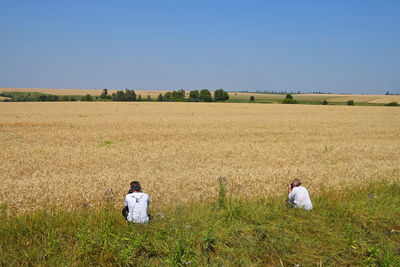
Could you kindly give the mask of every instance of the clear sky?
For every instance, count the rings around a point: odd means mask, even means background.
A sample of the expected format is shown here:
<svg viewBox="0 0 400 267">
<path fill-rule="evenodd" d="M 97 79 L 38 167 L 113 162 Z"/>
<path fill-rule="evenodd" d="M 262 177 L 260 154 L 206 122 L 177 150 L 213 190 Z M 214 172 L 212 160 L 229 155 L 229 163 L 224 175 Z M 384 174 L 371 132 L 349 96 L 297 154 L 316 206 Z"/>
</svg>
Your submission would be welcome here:
<svg viewBox="0 0 400 267">
<path fill-rule="evenodd" d="M 0 87 L 61 88 L 89 88 L 182 89 L 221 88 L 229 90 L 289 90 L 364 93 L 400 93 L 400 1 L 338 0 L 278 0 L 274 1 L 232 0 L 191 0 L 91 1 L 38 1 L 0 0 Z"/>
</svg>

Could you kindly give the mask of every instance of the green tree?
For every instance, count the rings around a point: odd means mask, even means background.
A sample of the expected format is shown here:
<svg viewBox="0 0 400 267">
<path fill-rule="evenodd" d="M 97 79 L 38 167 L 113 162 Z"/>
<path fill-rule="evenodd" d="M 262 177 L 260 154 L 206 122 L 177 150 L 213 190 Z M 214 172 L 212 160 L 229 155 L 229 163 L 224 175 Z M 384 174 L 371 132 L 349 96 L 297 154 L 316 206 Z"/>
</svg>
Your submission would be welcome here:
<svg viewBox="0 0 400 267">
<path fill-rule="evenodd" d="M 399 103 L 397 102 L 392 102 L 385 104 L 385 106 L 399 106 Z"/>
<path fill-rule="evenodd" d="M 297 101 L 293 99 L 289 98 L 286 98 L 282 100 L 282 103 L 285 104 L 297 104 Z"/>
<path fill-rule="evenodd" d="M 101 92 L 100 98 L 105 99 L 109 98 L 108 97 L 108 89 L 103 89 L 102 94 Z"/>
<path fill-rule="evenodd" d="M 93 101 L 93 97 L 89 94 L 87 94 L 87 95 L 82 97 L 81 100 L 82 101 Z"/>
<path fill-rule="evenodd" d="M 199 96 L 200 96 L 199 90 L 192 90 L 191 92 L 190 90 L 189 98 L 195 101 L 198 101 L 199 100 Z"/>
<path fill-rule="evenodd" d="M 166 92 L 164 95 L 164 100 L 169 101 L 171 101 L 173 99 L 172 92 Z"/>
<path fill-rule="evenodd" d="M 157 101 L 163 101 L 163 95 L 160 93 L 157 98 Z"/>
<path fill-rule="evenodd" d="M 58 101 L 59 99 L 60 98 L 56 95 L 50 95 L 47 97 L 47 101 Z"/>
<path fill-rule="evenodd" d="M 292 95 L 289 93 L 286 94 L 286 99 L 293 99 Z"/>
<path fill-rule="evenodd" d="M 125 100 L 123 101 L 135 101 L 137 100 L 135 91 L 133 90 L 125 89 Z"/>
<path fill-rule="evenodd" d="M 176 100 L 180 100 L 185 98 L 185 91 L 182 89 L 181 89 L 177 91 L 173 91 L 172 94 L 172 98 L 174 98 Z"/>
<path fill-rule="evenodd" d="M 113 97 L 114 96 L 116 97 L 112 99 L 115 101 L 125 101 L 126 97 L 125 99 L 125 95 L 124 91 L 116 91 L 118 92 L 114 95 L 113 93 Z"/>
<path fill-rule="evenodd" d="M 147 97 L 147 101 L 151 102 L 152 100 L 149 94 Z"/>
<path fill-rule="evenodd" d="M 211 94 L 208 89 L 202 89 L 200 92 L 199 96 L 199 100 L 203 102 L 212 102 L 212 98 Z"/>
<path fill-rule="evenodd" d="M 328 105 L 328 101 L 327 100 L 323 100 L 322 103 L 322 105 Z"/>
<path fill-rule="evenodd" d="M 255 97 L 254 96 L 250 96 L 250 101 L 253 102 L 255 101 Z"/>
<path fill-rule="evenodd" d="M 142 101 L 142 98 L 140 94 L 138 95 L 138 99 L 136 100 L 141 101 Z"/>
<path fill-rule="evenodd" d="M 229 94 L 225 91 L 223 89 L 219 89 L 214 92 L 214 99 L 217 101 L 224 100 L 228 100 L 229 98 Z"/>
<path fill-rule="evenodd" d="M 347 105 L 353 106 L 355 104 L 354 101 L 355 100 L 348 100 L 347 103 Z"/>
<path fill-rule="evenodd" d="M 41 101 L 48 101 L 47 96 L 48 95 L 41 95 L 37 98 Z"/>
</svg>

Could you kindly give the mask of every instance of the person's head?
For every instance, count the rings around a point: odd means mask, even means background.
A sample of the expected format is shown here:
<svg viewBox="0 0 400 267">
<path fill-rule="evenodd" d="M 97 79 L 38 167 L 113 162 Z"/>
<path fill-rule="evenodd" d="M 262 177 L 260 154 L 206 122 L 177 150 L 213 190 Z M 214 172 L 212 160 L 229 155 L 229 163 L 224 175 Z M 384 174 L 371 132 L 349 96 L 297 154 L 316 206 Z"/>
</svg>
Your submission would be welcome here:
<svg viewBox="0 0 400 267">
<path fill-rule="evenodd" d="M 296 187 L 301 186 L 301 181 L 299 179 L 295 178 L 292 182 L 292 186 L 293 188 Z"/>
<path fill-rule="evenodd" d="M 130 188 L 131 190 L 129 191 L 136 191 L 140 192 L 141 188 L 141 186 L 139 182 L 138 181 L 134 181 L 130 183 Z"/>
</svg>

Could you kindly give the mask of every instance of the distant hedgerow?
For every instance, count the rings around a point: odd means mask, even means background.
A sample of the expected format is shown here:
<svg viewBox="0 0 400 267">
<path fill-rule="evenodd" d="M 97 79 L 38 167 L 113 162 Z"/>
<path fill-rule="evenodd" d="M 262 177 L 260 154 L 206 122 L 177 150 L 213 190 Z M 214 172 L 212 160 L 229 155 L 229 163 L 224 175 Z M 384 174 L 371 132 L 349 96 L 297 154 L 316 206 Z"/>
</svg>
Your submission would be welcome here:
<svg viewBox="0 0 400 267">
<path fill-rule="evenodd" d="M 286 98 L 282 100 L 282 104 L 297 104 L 297 101 L 291 98 Z"/>
<path fill-rule="evenodd" d="M 385 106 L 399 106 L 399 103 L 397 102 L 392 102 L 385 104 Z"/>
</svg>

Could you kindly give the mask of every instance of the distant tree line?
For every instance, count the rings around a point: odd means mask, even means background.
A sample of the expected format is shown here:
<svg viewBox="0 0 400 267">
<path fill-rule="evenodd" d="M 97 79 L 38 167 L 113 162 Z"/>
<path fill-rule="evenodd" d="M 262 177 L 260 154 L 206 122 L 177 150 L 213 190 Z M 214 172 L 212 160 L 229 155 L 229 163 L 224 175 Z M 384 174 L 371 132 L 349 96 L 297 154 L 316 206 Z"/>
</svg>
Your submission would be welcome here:
<svg viewBox="0 0 400 267">
<path fill-rule="evenodd" d="M 245 90 L 237 91 L 237 92 L 242 93 L 248 93 L 267 94 L 279 94 L 283 95 L 288 94 L 332 94 L 331 92 L 313 91 L 304 92 L 300 91 L 294 91 L 280 90 L 282 91 L 276 90 L 259 90 L 253 91 Z M 345 94 L 347 93 L 342 93 Z"/>
<path fill-rule="evenodd" d="M 5 102 L 25 102 L 44 101 L 60 101 L 60 97 L 58 95 L 44 94 L 35 92 L 29 93 L 31 92 L 2 92 L 1 94 L 0 92 L 0 96 L 9 98 L 2 101 Z"/>
<path fill-rule="evenodd" d="M 385 95 L 400 95 L 397 93 L 391 93 L 388 91 L 386 91 Z"/>
</svg>

